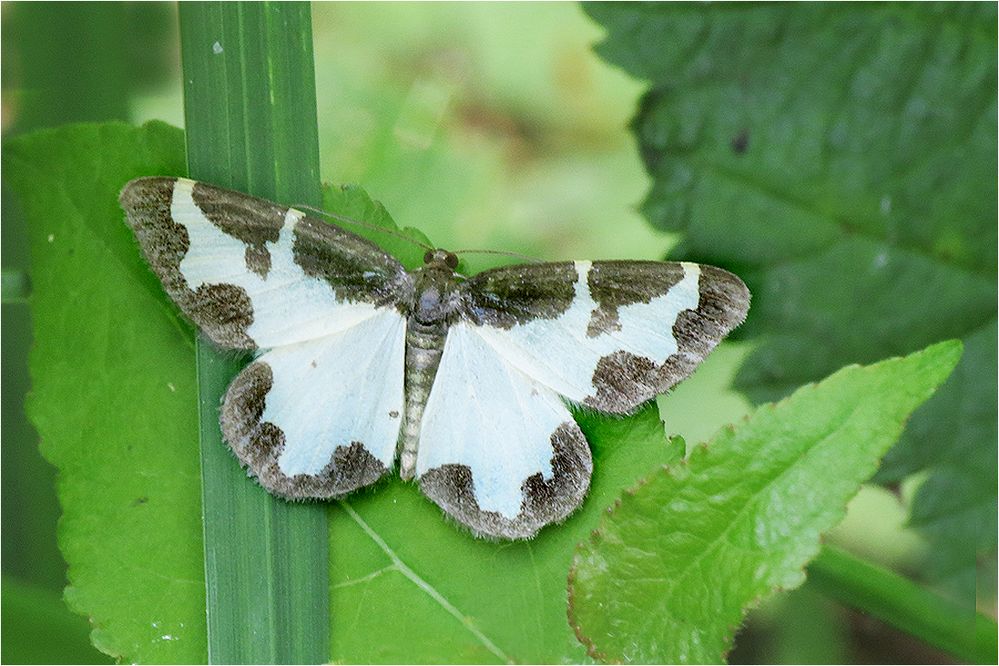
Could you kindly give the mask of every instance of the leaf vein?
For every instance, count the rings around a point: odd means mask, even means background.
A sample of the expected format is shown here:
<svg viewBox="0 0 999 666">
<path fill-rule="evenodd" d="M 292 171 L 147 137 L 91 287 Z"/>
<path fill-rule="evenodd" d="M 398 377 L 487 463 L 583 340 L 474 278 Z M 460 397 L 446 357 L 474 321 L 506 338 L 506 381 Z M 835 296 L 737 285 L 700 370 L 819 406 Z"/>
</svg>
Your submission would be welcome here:
<svg viewBox="0 0 999 666">
<path fill-rule="evenodd" d="M 440 605 L 446 612 L 456 619 L 493 654 L 500 659 L 507 663 L 513 663 L 512 659 L 507 655 L 480 630 L 475 626 L 472 620 L 452 604 L 438 591 L 402 561 L 391 547 L 374 531 L 352 507 L 348 502 L 341 500 L 339 504 L 346 512 L 391 560 L 395 568 L 403 575 Z"/>
</svg>

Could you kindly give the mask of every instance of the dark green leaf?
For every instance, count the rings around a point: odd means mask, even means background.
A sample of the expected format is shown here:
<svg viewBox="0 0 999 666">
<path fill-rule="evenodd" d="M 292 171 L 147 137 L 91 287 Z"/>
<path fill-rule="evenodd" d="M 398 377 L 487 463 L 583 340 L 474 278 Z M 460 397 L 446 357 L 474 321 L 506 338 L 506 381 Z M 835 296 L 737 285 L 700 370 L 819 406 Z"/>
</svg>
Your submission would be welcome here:
<svg viewBox="0 0 999 666">
<path fill-rule="evenodd" d="M 598 50 L 607 60 L 652 83 L 633 125 L 654 183 L 643 210 L 655 226 L 685 233 L 676 255 L 731 267 L 745 279 L 754 294 L 753 309 L 741 335 L 761 339 L 735 382 L 755 401 L 774 399 L 849 362 L 868 362 L 917 349 L 943 338 L 961 337 L 969 349 L 963 364 L 936 398 L 914 416 L 910 429 L 887 460 L 880 478 L 889 482 L 924 468 L 932 473 L 912 506 L 913 521 L 934 541 L 930 550 L 937 573 L 973 581 L 975 554 L 995 550 L 996 520 L 996 8 L 994 4 L 910 4 L 688 5 L 636 4 L 587 5 L 587 11 L 610 31 Z M 965 586 L 966 600 L 974 601 L 974 588 Z"/>
<path fill-rule="evenodd" d="M 6 664 L 54 664 L 111 663 L 110 659 L 93 648 L 88 640 L 89 628 L 86 620 L 70 612 L 58 594 L 43 588 L 4 576 L 2 583 L 2 641 L 0 645 L 2 652 L 2 662 Z"/>
<path fill-rule="evenodd" d="M 746 610 L 776 590 L 798 587 L 804 579 L 803 566 L 820 551 L 819 536 L 841 520 L 847 503 L 899 435 L 907 418 L 946 379 L 960 358 L 961 345 L 951 340 L 904 358 L 888 360 L 868 367 L 847 367 L 816 385 L 806 386 L 779 404 L 762 406 L 742 424 L 721 430 L 709 444 L 696 448 L 688 460 L 659 472 L 625 495 L 588 542 L 579 547 L 570 576 L 570 619 L 592 655 L 603 660 L 648 663 L 716 663 L 723 660 Z"/>
</svg>

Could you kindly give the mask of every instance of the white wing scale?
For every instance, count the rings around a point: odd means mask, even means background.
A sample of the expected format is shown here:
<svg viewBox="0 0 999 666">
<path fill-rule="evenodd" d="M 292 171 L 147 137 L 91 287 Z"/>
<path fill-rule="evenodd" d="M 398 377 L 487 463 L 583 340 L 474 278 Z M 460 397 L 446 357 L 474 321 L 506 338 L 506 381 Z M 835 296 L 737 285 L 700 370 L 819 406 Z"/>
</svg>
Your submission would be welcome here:
<svg viewBox="0 0 999 666">
<path fill-rule="evenodd" d="M 270 258 L 269 268 L 264 276 L 247 269 L 245 242 L 226 233 L 208 219 L 193 197 L 194 181 L 179 178 L 173 190 L 170 212 L 174 222 L 183 226 L 187 231 L 189 248 L 178 266 L 190 290 L 195 291 L 206 285 L 226 284 L 242 288 L 252 304 L 253 318 L 245 332 L 258 348 L 268 348 L 315 339 L 350 327 L 375 314 L 375 305 L 362 301 L 340 301 L 326 282 L 307 275 L 294 258 L 294 235 L 296 226 L 306 215 L 292 208 L 286 211 L 277 242 L 265 242 L 264 247 Z"/>
<path fill-rule="evenodd" d="M 600 360 L 617 352 L 623 352 L 648 359 L 656 365 L 663 364 L 680 349 L 672 325 L 682 311 L 698 309 L 700 298 L 699 288 L 700 266 L 689 263 L 683 263 L 683 278 L 662 295 L 651 298 L 648 302 L 631 303 L 618 307 L 617 325 L 591 336 L 591 319 L 598 306 L 590 292 L 588 278 L 592 265 L 590 261 L 578 261 L 574 263 L 578 277 L 574 285 L 575 295 L 569 308 L 556 319 L 539 318 L 505 329 L 482 326 L 477 329 L 493 350 L 523 372 L 571 401 L 585 403 L 597 395 L 594 377 Z"/>
<path fill-rule="evenodd" d="M 276 348 L 262 355 L 231 382 L 223 403 L 221 423 L 225 438 L 241 461 L 249 467 L 267 489 L 286 497 L 338 497 L 372 482 L 392 468 L 401 421 L 405 346 L 405 319 L 393 310 L 384 310 L 364 321 L 332 336 Z"/>
</svg>

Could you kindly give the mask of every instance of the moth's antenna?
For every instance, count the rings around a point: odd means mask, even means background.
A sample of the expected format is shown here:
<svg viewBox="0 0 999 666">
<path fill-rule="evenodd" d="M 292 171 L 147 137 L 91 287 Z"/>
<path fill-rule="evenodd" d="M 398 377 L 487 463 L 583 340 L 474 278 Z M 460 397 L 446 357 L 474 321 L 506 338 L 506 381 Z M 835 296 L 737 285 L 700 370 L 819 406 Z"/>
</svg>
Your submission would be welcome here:
<svg viewBox="0 0 999 666">
<path fill-rule="evenodd" d="M 431 251 L 437 249 L 405 235 L 398 231 L 390 229 L 371 223 L 332 213 L 307 205 L 300 206 L 291 206 L 297 210 L 307 211 L 329 219 L 366 228 L 378 232 L 387 234 L 416 245 L 425 250 Z"/>
<path fill-rule="evenodd" d="M 523 260 L 532 263 L 543 263 L 543 260 L 533 257 L 513 252 L 499 250 L 477 249 L 467 249 L 465 250 L 456 250 L 451 253 L 457 255 L 467 253 L 489 254 L 509 256 Z"/>
</svg>

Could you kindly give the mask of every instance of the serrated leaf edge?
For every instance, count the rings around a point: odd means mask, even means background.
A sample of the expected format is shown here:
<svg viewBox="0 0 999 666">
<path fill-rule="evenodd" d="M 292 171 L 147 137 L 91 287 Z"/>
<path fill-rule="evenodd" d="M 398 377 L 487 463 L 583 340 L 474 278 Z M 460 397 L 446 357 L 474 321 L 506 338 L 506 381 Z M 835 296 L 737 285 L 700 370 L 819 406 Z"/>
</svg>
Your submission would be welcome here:
<svg viewBox="0 0 999 666">
<path fill-rule="evenodd" d="M 589 656 L 604 663 L 621 663 L 621 661 L 609 661 L 607 653 L 599 651 L 594 643 L 583 631 L 575 616 L 575 599 L 574 588 L 576 574 L 582 555 L 598 544 L 602 537 L 606 522 L 639 490 L 655 479 L 655 475 L 662 474 L 673 476 L 673 467 L 685 467 L 698 450 L 705 456 L 712 454 L 710 444 L 723 433 L 735 434 L 737 425 L 742 426 L 764 409 L 773 412 L 786 408 L 786 403 L 799 394 L 817 389 L 818 385 L 834 378 L 846 371 L 867 368 L 914 355 L 927 353 L 930 349 L 951 346 L 958 352 L 952 362 L 950 370 L 940 383 L 930 389 L 923 401 L 928 400 L 950 376 L 963 354 L 963 345 L 959 339 L 950 339 L 932 344 L 907 356 L 894 356 L 866 366 L 856 363 L 845 366 L 823 379 L 803 385 L 787 396 L 776 402 L 765 403 L 733 424 L 725 424 L 706 442 L 699 442 L 685 458 L 672 464 L 663 466 L 651 475 L 639 479 L 608 506 L 597 528 L 592 530 L 587 541 L 578 543 L 567 577 L 567 620 L 578 640 L 586 649 Z M 820 553 L 824 535 L 820 535 L 815 547 L 799 568 L 802 574 L 799 585 L 789 588 L 778 585 L 752 598 L 740 607 L 743 619 L 750 610 L 758 607 L 761 602 L 775 593 L 795 589 L 807 579 L 806 566 Z M 732 649 L 734 636 L 740 625 L 730 628 L 725 640 L 726 646 L 721 656 L 724 660 Z M 836 512 L 834 524 L 838 524 L 846 515 L 846 504 Z M 912 415 L 911 411 L 897 426 L 896 440 Z M 856 495 L 865 482 L 859 482 L 850 496 Z M 879 458 L 871 471 L 873 475 L 885 454 Z"/>
</svg>

